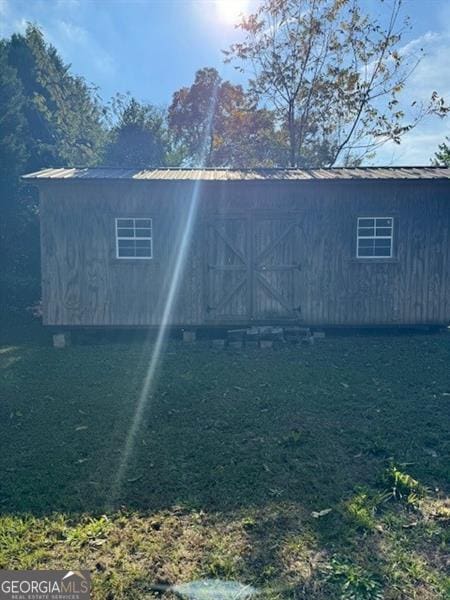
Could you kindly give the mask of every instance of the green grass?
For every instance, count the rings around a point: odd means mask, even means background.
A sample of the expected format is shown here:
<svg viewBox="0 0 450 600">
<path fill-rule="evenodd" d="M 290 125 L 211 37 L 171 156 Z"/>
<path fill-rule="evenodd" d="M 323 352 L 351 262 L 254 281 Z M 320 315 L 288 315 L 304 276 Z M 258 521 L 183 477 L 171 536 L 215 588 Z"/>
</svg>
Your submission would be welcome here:
<svg viewBox="0 0 450 600">
<path fill-rule="evenodd" d="M 11 327 L 0 340 L 0 568 L 90 568 L 97 600 L 143 598 L 153 584 L 175 584 L 203 577 L 236 580 L 265 590 L 266 598 L 445 599 L 450 593 L 445 561 L 448 548 L 450 453 L 450 338 L 449 334 L 330 337 L 314 346 L 288 347 L 267 351 L 212 351 L 205 341 L 189 347 L 172 340 L 166 348 L 156 387 L 151 393 L 120 493 L 111 509 L 112 489 L 153 345 L 140 340 L 76 345 L 59 352 L 49 345 L 47 334 Z M 330 512 L 316 519 L 311 513 L 330 508 Z"/>
</svg>

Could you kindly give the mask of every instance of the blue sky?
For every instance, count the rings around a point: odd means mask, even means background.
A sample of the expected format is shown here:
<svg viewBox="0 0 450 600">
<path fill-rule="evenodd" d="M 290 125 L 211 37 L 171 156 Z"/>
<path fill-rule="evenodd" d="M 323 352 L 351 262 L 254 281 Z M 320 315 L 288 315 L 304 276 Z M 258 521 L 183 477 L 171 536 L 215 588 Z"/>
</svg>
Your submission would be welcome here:
<svg viewBox="0 0 450 600">
<path fill-rule="evenodd" d="M 106 101 L 116 92 L 129 92 L 141 100 L 163 105 L 169 104 L 173 91 L 192 82 L 196 70 L 204 66 L 215 66 L 224 78 L 236 80 L 238 76 L 230 65 L 224 65 L 221 50 L 237 39 L 232 22 L 233 12 L 238 11 L 224 0 L 0 0 L 0 36 L 5 37 L 16 31 L 23 31 L 28 20 L 41 25 L 48 40 L 55 45 L 65 60 L 72 65 L 72 70 L 98 86 L 102 98 Z M 425 55 L 409 82 L 409 88 L 404 95 L 406 103 L 412 99 L 425 100 L 435 89 L 450 100 L 450 0 L 404 0 L 404 13 L 410 15 L 412 28 L 402 42 L 413 47 L 424 47 Z M 437 146 L 450 131 L 450 117 L 444 120 L 428 119 L 407 136 L 400 147 L 385 146 L 374 162 L 380 164 L 428 164 Z M 379 11 L 383 4 L 378 0 L 364 0 L 374 9 Z M 258 0 L 247 0 L 248 5 L 256 4 Z"/>
</svg>

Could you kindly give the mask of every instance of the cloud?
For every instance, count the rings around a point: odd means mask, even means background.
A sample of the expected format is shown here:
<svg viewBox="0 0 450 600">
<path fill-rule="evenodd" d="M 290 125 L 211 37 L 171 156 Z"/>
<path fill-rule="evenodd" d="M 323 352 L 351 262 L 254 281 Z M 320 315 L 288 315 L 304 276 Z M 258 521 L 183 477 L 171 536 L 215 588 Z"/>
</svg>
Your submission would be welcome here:
<svg viewBox="0 0 450 600">
<path fill-rule="evenodd" d="M 48 0 L 13 0 L 0 0 L 0 37 L 6 37 L 16 32 L 24 33 L 28 22 L 37 23 L 45 35 L 45 39 L 55 46 L 64 61 L 74 65 L 74 69 L 81 74 L 87 76 L 89 80 L 103 82 L 116 74 L 116 66 L 113 56 L 98 42 L 95 30 L 90 28 L 91 21 L 88 13 L 90 6 L 80 0 L 52 0 L 50 11 Z M 89 28 L 84 26 L 84 22 L 89 23 Z"/>
<path fill-rule="evenodd" d="M 426 103 L 430 100 L 432 92 L 437 91 L 450 105 L 450 75 L 449 62 L 450 38 L 450 20 L 445 20 L 446 28 L 440 32 L 428 31 L 407 43 L 402 49 L 402 53 L 410 55 L 417 53 L 423 48 L 422 58 L 410 77 L 405 88 L 400 97 L 402 104 L 407 107 L 414 101 Z M 378 164 L 404 164 L 427 165 L 434 156 L 439 144 L 443 142 L 446 135 L 450 135 L 450 117 L 441 118 L 434 116 L 430 116 L 425 119 L 410 132 L 404 136 L 400 145 L 388 143 L 378 152 L 374 162 Z"/>
<path fill-rule="evenodd" d="M 95 78 L 99 76 L 103 77 L 108 76 L 113 76 L 116 72 L 115 62 L 113 58 L 97 41 L 87 29 L 71 21 L 64 19 L 55 19 L 51 26 L 44 27 L 44 32 L 47 38 L 58 50 L 66 61 L 72 62 L 73 57 L 79 57 L 80 55 L 90 64 L 90 76 Z"/>
<path fill-rule="evenodd" d="M 26 27 L 26 20 L 17 14 L 9 0 L 0 0 L 0 37 L 5 37 L 14 32 L 23 32 Z"/>
</svg>

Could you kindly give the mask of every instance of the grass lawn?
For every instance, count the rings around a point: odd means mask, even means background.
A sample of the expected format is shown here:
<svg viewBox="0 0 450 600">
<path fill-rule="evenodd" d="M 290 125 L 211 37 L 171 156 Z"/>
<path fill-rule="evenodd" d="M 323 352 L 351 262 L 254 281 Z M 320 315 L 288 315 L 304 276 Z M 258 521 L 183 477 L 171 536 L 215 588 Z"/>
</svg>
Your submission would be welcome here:
<svg viewBox="0 0 450 600">
<path fill-rule="evenodd" d="M 151 584 L 169 585 L 204 578 L 236 580 L 264 590 L 263 598 L 354 599 L 442 599 L 450 597 L 449 561 L 450 485 L 450 334 L 329 337 L 313 346 L 288 347 L 266 351 L 212 351 L 204 341 L 190 347 L 171 340 L 136 434 L 135 446 L 116 499 L 113 495 L 114 483 L 152 349 L 152 343 L 141 340 L 75 345 L 65 350 L 52 349 L 46 335 L 10 328 L 0 340 L 0 568 L 90 568 L 96 600 L 151 598 Z"/>
</svg>

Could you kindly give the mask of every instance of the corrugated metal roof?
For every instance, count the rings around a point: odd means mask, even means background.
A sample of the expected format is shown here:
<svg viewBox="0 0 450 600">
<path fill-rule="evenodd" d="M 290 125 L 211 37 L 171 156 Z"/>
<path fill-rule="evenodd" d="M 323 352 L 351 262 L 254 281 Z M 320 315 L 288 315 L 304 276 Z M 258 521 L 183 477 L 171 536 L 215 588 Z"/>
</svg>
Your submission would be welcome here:
<svg viewBox="0 0 450 600">
<path fill-rule="evenodd" d="M 277 181 L 347 180 L 353 180 L 357 179 L 366 180 L 413 180 L 424 179 L 429 180 L 450 179 L 450 167 L 419 166 L 417 167 L 372 167 L 301 169 L 291 168 L 269 169 L 265 168 L 251 169 L 230 169 L 210 168 L 204 169 L 170 168 L 148 169 L 143 170 L 126 168 L 98 167 L 78 168 L 49 168 L 22 176 L 28 180 L 55 180 L 76 179 L 91 180 L 95 179 L 130 180 L 182 180 L 193 181 L 197 180 L 220 181 L 260 181 L 264 180 Z"/>
</svg>

